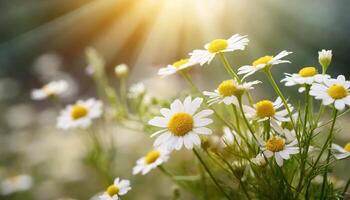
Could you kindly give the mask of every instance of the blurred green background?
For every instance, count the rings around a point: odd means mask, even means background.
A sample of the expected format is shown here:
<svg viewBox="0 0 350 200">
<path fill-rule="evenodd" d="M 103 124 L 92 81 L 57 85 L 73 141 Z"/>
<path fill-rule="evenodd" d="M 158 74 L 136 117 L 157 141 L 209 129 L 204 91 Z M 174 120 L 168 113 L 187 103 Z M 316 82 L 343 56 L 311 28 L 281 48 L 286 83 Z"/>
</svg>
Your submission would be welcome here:
<svg viewBox="0 0 350 200">
<path fill-rule="evenodd" d="M 51 104 L 29 102 L 30 91 L 53 79 L 67 79 L 71 84 L 71 95 L 63 103 L 71 102 L 78 98 L 94 95 L 93 81 L 86 74 L 85 48 L 90 47 L 96 48 L 106 60 L 107 70 L 112 78 L 114 65 L 126 62 L 132 69 L 129 82 L 141 81 L 145 83 L 152 94 L 174 96 L 186 85 L 176 77 L 161 80 L 156 76 L 157 69 L 180 58 L 184 57 L 195 48 L 202 48 L 203 44 L 215 38 L 227 38 L 236 33 L 249 36 L 250 42 L 246 50 L 229 55 L 230 62 L 235 67 L 250 63 L 256 58 L 265 55 L 274 55 L 283 50 L 295 52 L 289 57 L 293 64 L 274 68 L 274 73 L 279 80 L 284 72 L 294 72 L 303 66 L 318 65 L 317 52 L 323 49 L 333 49 L 333 60 L 329 70 L 330 75 L 344 74 L 349 80 L 350 46 L 350 0 L 320 0 L 316 1 L 284 0 L 112 0 L 0 0 L 0 108 L 2 112 L 0 122 L 0 177 L 7 177 L 8 174 L 31 173 L 39 183 L 33 193 L 25 195 L 27 199 L 55 199 L 69 196 L 84 200 L 103 189 L 93 175 L 87 177 L 78 170 L 84 168 L 75 161 L 80 159 L 79 154 L 82 150 L 73 135 L 53 131 L 57 113 L 50 108 Z M 138 137 L 137 141 L 130 142 L 130 135 L 118 141 L 120 146 L 125 147 L 118 161 L 127 178 L 131 176 L 129 171 L 136 159 L 151 147 L 151 140 L 147 139 L 147 147 L 140 148 L 138 144 L 149 137 L 131 134 L 132 137 Z M 137 189 L 128 199 L 167 199 L 172 190 L 167 178 L 154 185 L 158 194 L 148 183 L 154 181 L 149 175 L 137 183 L 143 189 Z M 223 70 L 219 71 L 214 67 L 220 63 L 214 60 L 213 65 L 195 69 L 193 73 L 196 82 L 206 89 L 211 89 L 226 76 Z M 283 88 L 289 97 L 297 94 L 296 88 Z M 171 84 L 180 87 L 170 91 L 160 83 Z M 266 86 L 259 92 L 265 95 L 272 89 Z M 55 162 L 47 163 L 50 158 L 55 158 Z M 136 152 L 127 152 L 131 148 L 135 148 Z M 86 183 L 80 190 L 81 182 Z M 160 190 L 165 186 L 170 186 L 165 190 Z M 184 162 L 192 159 L 185 157 Z M 22 199 L 22 196 L 12 198 Z M 342 166 L 339 171 L 345 170 Z M 259 79 L 264 77 L 257 75 Z M 152 177 L 160 177 L 156 174 Z"/>
</svg>

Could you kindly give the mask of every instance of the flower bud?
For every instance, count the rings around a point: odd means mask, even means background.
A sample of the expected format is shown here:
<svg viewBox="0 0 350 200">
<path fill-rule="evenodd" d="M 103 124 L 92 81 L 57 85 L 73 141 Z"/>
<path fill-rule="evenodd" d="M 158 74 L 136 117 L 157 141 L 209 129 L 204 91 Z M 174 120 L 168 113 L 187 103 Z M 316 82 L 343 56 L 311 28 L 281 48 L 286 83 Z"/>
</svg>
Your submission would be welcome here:
<svg viewBox="0 0 350 200">
<path fill-rule="evenodd" d="M 321 65 L 323 69 L 323 73 L 324 73 L 328 70 L 327 69 L 331 62 L 332 56 L 332 50 L 326 50 L 322 49 L 324 50 L 318 52 L 319 58 L 319 62 Z"/>
<path fill-rule="evenodd" d="M 120 78 L 125 77 L 128 75 L 128 70 L 129 72 L 128 66 L 125 64 L 119 64 L 121 65 L 117 65 L 115 68 L 115 72 L 116 76 Z"/>
<path fill-rule="evenodd" d="M 251 159 L 252 162 L 258 166 L 265 166 L 267 163 L 265 158 L 264 155 L 260 154 L 259 153 L 256 157 Z"/>
</svg>

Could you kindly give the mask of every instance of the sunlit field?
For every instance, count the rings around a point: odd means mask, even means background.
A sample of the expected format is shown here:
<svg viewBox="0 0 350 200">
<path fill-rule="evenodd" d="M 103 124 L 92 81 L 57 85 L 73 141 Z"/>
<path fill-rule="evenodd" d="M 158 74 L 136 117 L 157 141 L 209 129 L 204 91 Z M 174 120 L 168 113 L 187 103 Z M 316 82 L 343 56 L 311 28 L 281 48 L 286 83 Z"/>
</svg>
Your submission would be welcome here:
<svg viewBox="0 0 350 200">
<path fill-rule="evenodd" d="M 345 0 L 334 1 L 214 0 L 53 0 L 49 1 L 25 0 L 0 1 L 0 199 L 9 200 L 149 200 L 160 199 L 183 200 L 226 200 L 245 199 L 249 200 L 350 199 L 350 135 L 349 131 L 350 89 L 349 51 L 350 3 Z"/>
</svg>

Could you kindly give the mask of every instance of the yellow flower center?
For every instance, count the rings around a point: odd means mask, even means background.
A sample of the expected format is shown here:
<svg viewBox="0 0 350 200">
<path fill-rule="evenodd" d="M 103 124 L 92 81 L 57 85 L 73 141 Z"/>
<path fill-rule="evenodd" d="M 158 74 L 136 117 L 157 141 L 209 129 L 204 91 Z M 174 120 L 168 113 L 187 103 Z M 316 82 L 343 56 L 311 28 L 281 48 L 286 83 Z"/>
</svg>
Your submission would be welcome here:
<svg viewBox="0 0 350 200">
<path fill-rule="evenodd" d="M 310 77 L 315 75 L 319 73 L 318 72 L 316 68 L 314 67 L 306 67 L 302 68 L 299 72 L 299 75 L 303 77 Z"/>
<path fill-rule="evenodd" d="M 81 105 L 74 105 L 71 111 L 71 115 L 74 120 L 79 119 L 87 115 L 88 111 L 86 107 Z"/>
<path fill-rule="evenodd" d="M 254 61 L 252 65 L 255 67 L 260 64 L 266 64 L 271 60 L 273 59 L 273 56 L 265 56 L 261 57 Z"/>
<path fill-rule="evenodd" d="M 344 150 L 348 152 L 350 152 L 350 143 L 348 143 L 344 146 Z"/>
<path fill-rule="evenodd" d="M 235 88 L 234 81 L 232 80 L 225 80 L 219 85 L 217 89 L 220 95 L 224 97 L 235 95 L 236 96 L 241 96 L 244 91 L 245 90 L 241 90 L 236 87 Z"/>
<path fill-rule="evenodd" d="M 328 93 L 333 99 L 341 99 L 347 96 L 348 95 L 348 91 L 344 88 L 344 86 L 336 84 L 335 84 L 330 87 L 329 86 Z"/>
<path fill-rule="evenodd" d="M 114 185 L 110 185 L 107 189 L 107 194 L 111 197 L 112 197 L 117 194 L 119 194 L 117 193 L 121 190 L 116 186 Z"/>
<path fill-rule="evenodd" d="M 216 39 L 214 40 L 209 43 L 208 50 L 209 53 L 216 53 L 221 51 L 227 48 L 228 44 L 227 40 L 223 39 Z"/>
<path fill-rule="evenodd" d="M 273 137 L 271 138 L 266 142 L 266 146 L 267 150 L 274 152 L 278 152 L 284 149 L 285 145 L 285 140 L 283 138 L 277 137 Z"/>
<path fill-rule="evenodd" d="M 262 118 L 266 117 L 270 117 L 274 116 L 275 112 L 276 112 L 272 102 L 268 100 L 261 100 L 263 101 L 259 101 L 256 105 L 256 114 L 257 116 Z"/>
<path fill-rule="evenodd" d="M 171 132 L 176 136 L 183 136 L 193 129 L 193 120 L 192 116 L 187 113 L 181 112 L 177 113 L 175 113 L 170 119 L 168 123 L 168 127 Z"/>
<path fill-rule="evenodd" d="M 188 63 L 189 59 L 182 59 L 180 60 L 179 60 L 173 63 L 172 65 L 176 68 L 178 68 L 187 63 Z"/>
<path fill-rule="evenodd" d="M 144 159 L 146 164 L 150 164 L 155 162 L 159 157 L 160 156 L 160 152 L 155 150 L 150 152 L 145 156 L 145 157 Z"/>
</svg>

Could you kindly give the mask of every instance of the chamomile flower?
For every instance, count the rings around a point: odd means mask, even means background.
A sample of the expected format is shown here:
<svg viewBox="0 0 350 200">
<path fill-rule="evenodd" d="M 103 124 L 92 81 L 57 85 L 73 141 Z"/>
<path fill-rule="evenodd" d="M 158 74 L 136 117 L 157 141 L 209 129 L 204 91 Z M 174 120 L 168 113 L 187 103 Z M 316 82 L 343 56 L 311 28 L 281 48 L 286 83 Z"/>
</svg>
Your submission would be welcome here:
<svg viewBox="0 0 350 200">
<path fill-rule="evenodd" d="M 125 195 L 130 189 L 131 191 L 130 182 L 129 180 L 125 180 L 118 178 L 117 177 L 114 181 L 114 183 L 108 187 L 104 193 L 99 197 L 100 199 L 101 200 L 118 200 L 120 197 L 121 196 Z"/>
<path fill-rule="evenodd" d="M 284 50 L 275 56 L 265 56 L 261 57 L 254 61 L 251 65 L 247 65 L 243 66 L 238 69 L 238 74 L 245 74 L 243 78 L 244 79 L 249 76 L 255 73 L 256 72 L 266 68 L 267 67 L 272 67 L 270 66 L 275 65 L 283 63 L 290 63 L 290 61 L 286 60 L 282 60 L 282 58 L 292 53 Z"/>
<path fill-rule="evenodd" d="M 47 99 L 47 98 L 61 95 L 65 92 L 66 92 L 68 88 L 68 84 L 66 81 L 62 80 L 58 81 L 53 81 L 43 86 L 42 88 L 38 89 L 34 89 L 31 93 L 31 98 L 34 100 L 40 100 Z"/>
<path fill-rule="evenodd" d="M 256 103 L 253 108 L 246 106 L 244 107 L 245 113 L 248 118 L 257 119 L 260 121 L 264 121 L 270 119 L 271 123 L 283 122 L 290 121 L 290 119 L 288 116 L 288 111 L 285 109 L 279 109 L 283 107 L 283 103 L 280 97 L 279 97 L 273 102 L 269 100 L 262 100 Z M 291 110 L 294 108 L 290 105 L 288 105 Z"/>
<path fill-rule="evenodd" d="M 155 117 L 148 122 L 149 124 L 154 126 L 161 127 L 163 130 L 158 131 L 151 136 L 154 136 L 160 134 L 154 142 L 154 146 L 167 149 L 171 151 L 175 149 L 177 150 L 181 149 L 183 145 L 188 149 L 192 149 L 194 145 L 200 145 L 201 141 L 199 135 L 209 135 L 213 132 L 208 128 L 206 126 L 212 123 L 212 119 L 205 118 L 213 114 L 213 111 L 208 109 L 207 110 L 203 110 L 197 113 L 198 108 L 200 107 L 203 100 L 202 98 L 195 98 L 192 102 L 192 98 L 188 96 L 183 103 L 177 99 L 170 105 L 170 109 L 166 108 L 161 108 L 160 113 L 164 116 L 160 117 Z"/>
<path fill-rule="evenodd" d="M 1 194 L 6 195 L 12 194 L 12 193 L 24 191 L 28 190 L 32 187 L 33 183 L 32 177 L 28 175 L 24 174 L 23 175 L 19 175 L 11 177 L 8 178 L 1 181 L 0 186 L 0 190 Z"/>
<path fill-rule="evenodd" d="M 342 159 L 346 158 L 350 156 L 350 143 L 347 143 L 344 147 L 344 148 L 338 145 L 333 143 L 331 149 L 332 147 L 333 152 L 335 157 L 340 160 L 341 159 Z"/>
<path fill-rule="evenodd" d="M 325 75 L 321 74 L 318 74 L 318 72 L 316 68 L 314 67 L 302 67 L 304 68 L 300 69 L 298 73 L 291 74 L 285 73 L 286 77 L 285 78 L 281 80 L 281 82 L 285 82 L 285 86 L 291 86 L 298 85 L 302 85 L 299 89 L 298 91 L 301 93 L 301 92 L 305 91 L 305 84 L 308 85 L 310 85 L 314 83 L 321 83 L 326 79 L 330 78 L 330 76 L 326 74 Z"/>
<path fill-rule="evenodd" d="M 299 153 L 299 148 L 295 146 L 297 144 L 297 140 L 295 140 L 287 145 L 285 139 L 278 136 L 273 136 L 265 142 L 264 143 L 262 148 L 263 152 L 264 155 L 268 158 L 274 156 L 277 164 L 281 167 L 283 164 L 284 160 L 286 160 L 290 159 L 290 155 L 296 154 Z"/>
<path fill-rule="evenodd" d="M 323 84 L 316 83 L 311 86 L 310 95 L 314 96 L 316 98 L 314 99 L 322 100 L 323 105 L 329 105 L 334 104 L 335 108 L 340 111 L 344 109 L 346 105 L 350 106 L 350 94 L 349 96 L 350 81 L 347 81 L 343 75 L 339 75 L 336 79 L 325 79 Z"/>
<path fill-rule="evenodd" d="M 179 71 L 186 69 L 195 65 L 199 63 L 193 62 L 191 62 L 190 59 L 186 58 L 188 59 L 181 59 L 177 61 L 172 64 L 166 66 L 166 67 L 159 69 L 158 74 L 159 75 L 163 76 L 163 77 L 174 74 Z"/>
<path fill-rule="evenodd" d="M 157 149 L 147 153 L 146 155 L 138 160 L 137 159 L 136 165 L 133 169 L 133 175 L 135 175 L 141 172 L 143 176 L 144 175 L 147 174 L 149 171 L 153 169 L 167 161 L 169 158 L 169 151 L 168 151 L 164 149 Z"/>
<path fill-rule="evenodd" d="M 73 105 L 68 105 L 65 109 L 61 111 L 59 118 L 58 116 L 57 126 L 59 129 L 63 129 L 65 130 L 75 128 L 86 128 L 90 126 L 93 119 L 98 118 L 102 115 L 102 102 L 99 101 L 92 98 L 89 99 L 84 101 L 85 100 L 79 100 Z"/>
<path fill-rule="evenodd" d="M 243 95 L 245 91 L 253 89 L 253 85 L 260 83 L 260 81 L 247 82 L 240 84 L 234 79 L 230 79 L 222 82 L 217 88 L 214 92 L 210 92 L 206 91 L 203 92 L 204 95 L 209 96 L 210 100 L 208 101 L 209 105 L 211 105 L 215 103 L 220 103 L 224 102 L 226 105 L 233 104 L 238 105 L 238 99 L 236 98 L 240 98 Z"/>
<path fill-rule="evenodd" d="M 191 55 L 190 62 L 193 62 L 201 64 L 199 65 L 204 65 L 205 63 L 209 63 L 208 64 L 212 61 L 216 54 L 224 52 L 232 52 L 236 50 L 244 50 L 249 41 L 246 36 L 240 36 L 239 34 L 235 34 L 228 39 L 217 39 L 213 40 L 209 43 L 208 43 L 204 46 L 205 50 L 195 50 L 191 53 L 189 54 Z"/>
</svg>

